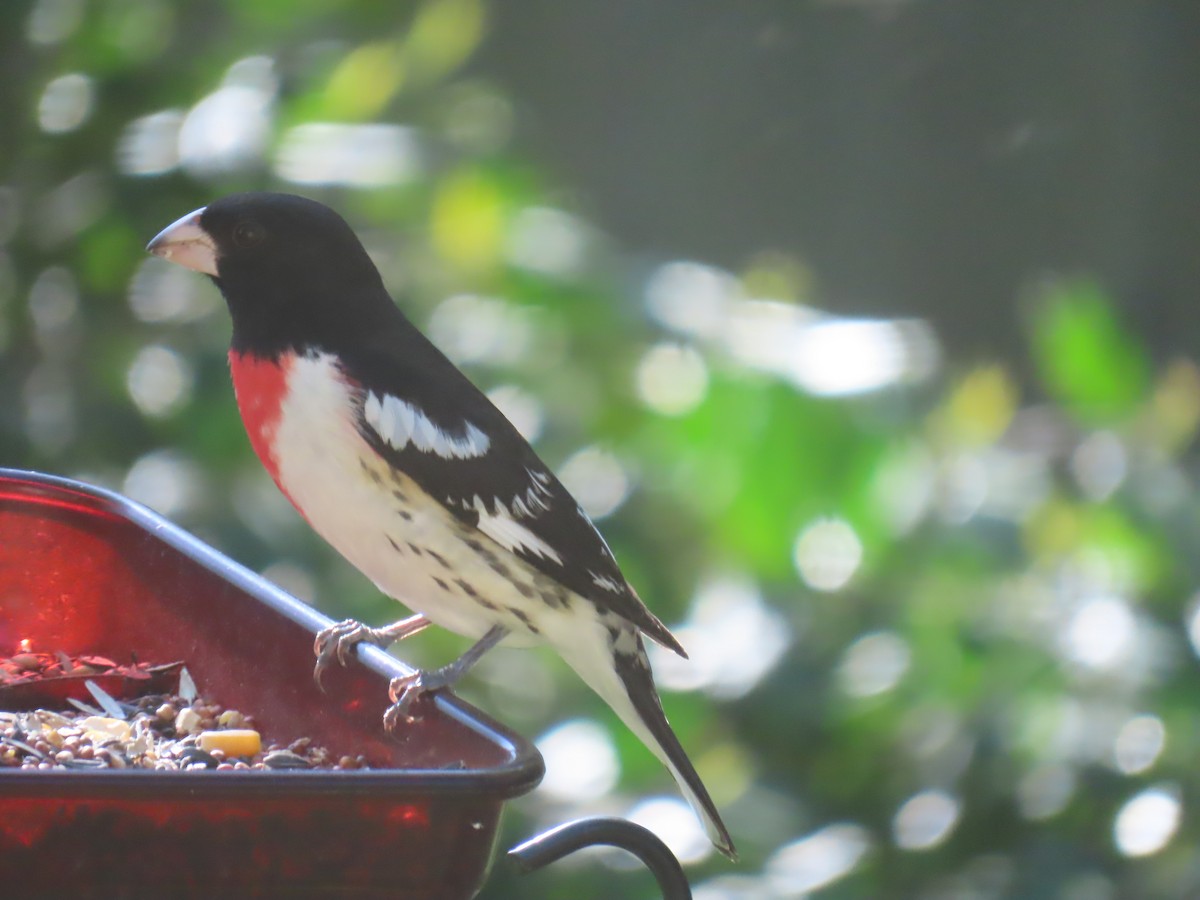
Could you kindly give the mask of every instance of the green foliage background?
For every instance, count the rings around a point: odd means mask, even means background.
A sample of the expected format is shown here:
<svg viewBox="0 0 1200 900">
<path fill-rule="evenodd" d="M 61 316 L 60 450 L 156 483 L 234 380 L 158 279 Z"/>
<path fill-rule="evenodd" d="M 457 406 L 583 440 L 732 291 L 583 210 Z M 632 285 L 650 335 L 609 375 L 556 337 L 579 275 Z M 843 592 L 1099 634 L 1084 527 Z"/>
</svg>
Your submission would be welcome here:
<svg viewBox="0 0 1200 900">
<path fill-rule="evenodd" d="M 397 612 L 274 499 L 241 431 L 224 369 L 227 322 L 214 291 L 196 277 L 170 284 L 194 295 L 183 313 L 139 314 L 134 296 L 148 238 L 163 225 L 223 192 L 262 187 L 297 190 L 338 207 L 366 237 L 410 317 L 423 325 L 448 295 L 496 296 L 529 339 L 525 353 L 479 357 L 466 367 L 485 389 L 504 385 L 539 403 L 544 424 L 537 448 L 553 467 L 592 444 L 619 460 L 634 489 L 602 526 L 632 580 L 667 623 L 689 622 L 702 586 L 731 579 L 760 601 L 787 650 L 738 697 L 714 689 L 667 694 L 668 712 L 739 839 L 741 866 L 710 857 L 688 868 L 699 896 L 1134 898 L 1193 896 L 1198 890 L 1195 756 L 1200 750 L 1193 599 L 1198 525 L 1192 442 L 1200 416 L 1200 373 L 1191 359 L 1157 360 L 1125 329 L 1105 288 L 1084 278 L 1048 283 L 1025 299 L 1034 387 L 1017 380 L 1027 360 L 971 361 L 945 349 L 937 374 L 842 398 L 814 396 L 718 340 L 678 334 L 644 308 L 633 259 L 587 225 L 571 194 L 524 149 L 510 96 L 464 68 L 489 26 L 484 0 L 428 0 L 399 4 L 344 0 L 202 2 L 45 0 L 0 11 L 0 57 L 8 82 L 0 106 L 0 464 L 74 475 L 129 490 L 131 467 L 148 459 L 186 486 L 166 511 L 234 558 L 313 594 L 324 611 L 385 623 Z M 543 826 L 594 809 L 625 813 L 639 795 L 674 792 L 666 775 L 556 659 L 502 652 L 463 693 L 531 737 L 582 714 L 609 728 L 623 765 L 618 794 L 580 810 L 536 796 L 514 803 L 502 836 L 507 846 Z M 270 59 L 269 128 L 253 151 L 222 166 L 169 162 L 150 174 L 122 164 L 136 120 L 174 109 L 177 120 L 221 86 L 260 69 Z M 420 135 L 420 172 L 371 189 L 286 183 L 274 166 L 290 128 L 311 123 L 402 123 Z M 498 865 L 484 896 L 569 897 L 653 896 L 647 879 L 591 860 L 520 879 Z M 515 262 L 510 243 L 525 211 L 545 206 L 567 211 L 584 250 L 571 267 L 542 270 Z M 699 396 L 668 415 L 638 394 L 639 362 L 661 342 L 683 345 L 704 371 Z M 829 521 L 847 525 L 862 558 L 847 584 L 820 591 L 798 566 L 798 535 Z M 766 255 L 729 277 L 728 297 L 764 297 L 798 311 L 816 294 L 798 261 Z M 130 369 L 149 345 L 186 362 L 186 391 L 152 414 L 130 397 Z M 1143 858 L 1113 831 L 1119 815 L 1144 790 L 1178 829 Z M 399 650 L 416 664 L 444 662 L 464 647 L 455 636 L 427 633 Z M 915 849 L 905 814 L 949 809 L 943 828 Z M 1162 747 L 1138 763 L 1127 758 L 1137 736 L 1162 732 Z M 66 85 L 67 112 L 48 107 L 51 82 L 73 72 L 86 78 Z"/>
</svg>

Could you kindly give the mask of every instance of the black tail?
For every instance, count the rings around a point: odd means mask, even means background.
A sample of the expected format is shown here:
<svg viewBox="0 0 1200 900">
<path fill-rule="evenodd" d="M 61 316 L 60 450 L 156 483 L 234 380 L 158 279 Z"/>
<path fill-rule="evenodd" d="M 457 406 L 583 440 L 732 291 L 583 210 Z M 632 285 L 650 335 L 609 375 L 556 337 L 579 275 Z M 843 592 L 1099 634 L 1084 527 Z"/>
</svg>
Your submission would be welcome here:
<svg viewBox="0 0 1200 900">
<path fill-rule="evenodd" d="M 613 659 L 614 667 L 623 688 L 625 703 L 614 702 L 603 692 L 605 698 L 631 729 L 671 771 L 682 792 L 704 824 L 709 838 L 719 851 L 732 860 L 737 860 L 737 851 L 715 805 L 667 720 L 654 684 L 641 636 L 636 634 L 635 652 L 623 652 L 627 647 L 614 648 Z M 625 641 L 614 642 L 624 645 Z"/>
</svg>

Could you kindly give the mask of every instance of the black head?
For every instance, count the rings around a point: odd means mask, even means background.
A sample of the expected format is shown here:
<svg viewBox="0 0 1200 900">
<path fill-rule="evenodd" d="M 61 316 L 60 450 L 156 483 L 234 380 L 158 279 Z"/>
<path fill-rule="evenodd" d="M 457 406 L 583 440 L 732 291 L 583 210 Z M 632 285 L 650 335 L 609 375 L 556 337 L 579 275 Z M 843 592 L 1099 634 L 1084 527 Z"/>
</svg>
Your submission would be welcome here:
<svg viewBox="0 0 1200 900">
<path fill-rule="evenodd" d="M 224 296 L 234 322 L 234 347 L 266 354 L 297 346 L 324 343 L 350 328 L 375 328 L 382 317 L 394 317 L 398 312 L 383 288 L 379 273 L 351 228 L 340 215 L 321 203 L 294 195 L 262 192 L 237 194 L 221 198 L 170 225 L 147 246 L 150 252 L 211 276 Z"/>
</svg>

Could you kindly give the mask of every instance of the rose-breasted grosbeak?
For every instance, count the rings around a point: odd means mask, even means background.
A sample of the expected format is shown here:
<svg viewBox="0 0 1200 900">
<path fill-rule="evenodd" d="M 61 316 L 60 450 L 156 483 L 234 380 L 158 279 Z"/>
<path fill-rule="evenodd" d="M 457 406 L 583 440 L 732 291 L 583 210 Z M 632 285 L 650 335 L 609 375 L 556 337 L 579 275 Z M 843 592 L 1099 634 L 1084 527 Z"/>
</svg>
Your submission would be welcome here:
<svg viewBox="0 0 1200 900">
<path fill-rule="evenodd" d="M 229 359 L 237 403 L 252 446 L 281 490 L 316 531 L 388 595 L 403 602 L 418 614 L 379 630 L 346 621 L 317 637 L 318 671 L 362 640 L 384 645 L 434 623 L 478 641 L 462 658 L 448 666 L 393 683 L 387 722 L 394 726 L 420 693 L 449 685 L 495 644 L 551 644 L 670 770 L 721 852 L 734 858 L 734 847 L 720 816 L 662 712 L 643 644 L 643 635 L 686 657 L 682 647 L 626 581 L 606 543 L 584 512 L 511 424 L 475 386 L 408 321 L 389 296 L 372 261 L 345 220 L 324 205 L 291 194 L 251 193 L 225 197 L 174 222 L 149 243 L 149 252 L 211 276 L 226 300 L 234 324 Z"/>
</svg>

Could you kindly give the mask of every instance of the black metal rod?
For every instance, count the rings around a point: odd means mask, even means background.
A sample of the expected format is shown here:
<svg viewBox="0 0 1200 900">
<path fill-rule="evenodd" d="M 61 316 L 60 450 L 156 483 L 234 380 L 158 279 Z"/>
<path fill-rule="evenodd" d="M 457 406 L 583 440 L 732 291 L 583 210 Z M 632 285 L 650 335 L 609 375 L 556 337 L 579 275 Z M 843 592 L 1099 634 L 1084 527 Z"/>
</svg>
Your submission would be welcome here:
<svg viewBox="0 0 1200 900">
<path fill-rule="evenodd" d="M 661 839 L 647 828 L 624 819 L 608 817 L 595 817 L 566 823 L 534 837 L 509 850 L 507 855 L 520 873 L 525 874 L 541 868 L 585 847 L 596 845 L 607 845 L 626 850 L 643 862 L 656 878 L 664 900 L 691 900 L 692 894 L 681 864 Z"/>
</svg>

